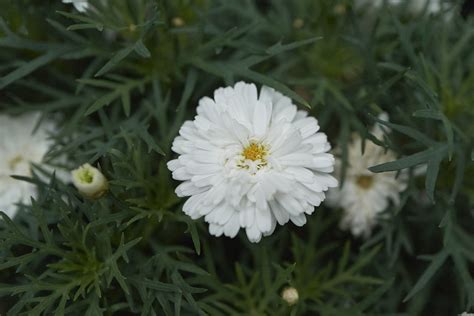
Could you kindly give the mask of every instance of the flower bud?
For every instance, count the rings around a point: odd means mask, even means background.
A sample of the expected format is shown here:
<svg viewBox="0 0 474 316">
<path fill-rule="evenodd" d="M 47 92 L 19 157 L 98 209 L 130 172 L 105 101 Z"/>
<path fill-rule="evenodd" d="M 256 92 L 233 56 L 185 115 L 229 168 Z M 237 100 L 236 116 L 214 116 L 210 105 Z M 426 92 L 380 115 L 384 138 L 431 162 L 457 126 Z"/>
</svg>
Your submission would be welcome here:
<svg viewBox="0 0 474 316">
<path fill-rule="evenodd" d="M 174 17 L 171 21 L 172 25 L 175 27 L 181 27 L 185 25 L 185 22 L 183 18 L 179 17 Z"/>
<path fill-rule="evenodd" d="M 284 301 L 286 301 L 290 306 L 295 304 L 297 303 L 299 299 L 299 295 L 297 289 L 293 287 L 288 287 L 283 290 L 281 295 Z"/>
<path fill-rule="evenodd" d="M 87 198 L 96 199 L 102 196 L 108 189 L 108 182 L 104 175 L 101 172 L 101 171 L 87 163 L 72 171 L 72 179 L 74 184 L 80 193 Z"/>
</svg>

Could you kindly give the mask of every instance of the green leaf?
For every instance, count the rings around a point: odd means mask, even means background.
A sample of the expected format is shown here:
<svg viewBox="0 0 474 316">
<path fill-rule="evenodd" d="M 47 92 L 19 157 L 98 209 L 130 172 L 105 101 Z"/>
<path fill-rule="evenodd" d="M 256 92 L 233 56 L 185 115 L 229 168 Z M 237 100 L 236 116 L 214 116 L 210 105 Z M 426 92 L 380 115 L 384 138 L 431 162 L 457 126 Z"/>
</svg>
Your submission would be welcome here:
<svg viewBox="0 0 474 316">
<path fill-rule="evenodd" d="M 74 24 L 67 27 L 67 30 L 70 31 L 88 29 L 96 29 L 99 31 L 103 31 L 103 26 L 102 24 L 90 23 L 82 23 L 78 24 Z"/>
<path fill-rule="evenodd" d="M 87 110 L 84 115 L 87 116 L 101 109 L 102 107 L 110 105 L 112 102 L 120 98 L 124 103 L 122 104 L 126 114 L 129 110 L 129 96 L 124 96 L 124 94 L 130 94 L 132 90 L 137 88 L 142 89 L 144 85 L 148 80 L 148 78 L 144 78 L 140 80 L 129 80 L 121 84 L 116 83 L 112 83 L 108 81 L 101 80 L 83 79 L 77 81 L 89 83 L 93 85 L 102 86 L 112 87 L 114 90 L 102 96 L 93 103 Z"/>
<path fill-rule="evenodd" d="M 236 73 L 253 81 L 271 87 L 280 92 L 300 103 L 306 107 L 311 108 L 308 102 L 301 96 L 290 89 L 284 84 L 279 82 L 272 78 L 253 71 L 248 69 L 235 69 Z"/>
<path fill-rule="evenodd" d="M 64 49 L 59 49 L 47 52 L 45 54 L 33 59 L 30 61 L 19 67 L 10 73 L 1 78 L 0 79 L 0 90 L 4 88 L 14 82 L 28 75 L 38 69 L 46 65 L 65 53 L 70 49 Z"/>
<path fill-rule="evenodd" d="M 435 273 L 439 270 L 445 261 L 448 257 L 448 252 L 444 249 L 436 255 L 433 259 L 431 263 L 428 267 L 424 272 L 415 285 L 404 299 L 403 302 L 407 301 L 420 291 L 433 277 Z"/>
<path fill-rule="evenodd" d="M 93 79 L 78 79 L 76 80 L 78 83 L 90 85 L 90 86 L 114 89 L 119 85 L 115 82 L 107 80 Z"/>
<path fill-rule="evenodd" d="M 130 99 L 130 95 L 127 91 L 123 91 L 121 95 L 121 99 L 124 112 L 127 117 L 131 116 L 130 115 L 131 109 Z"/>
<path fill-rule="evenodd" d="M 195 249 L 197 254 L 200 255 L 201 250 L 200 241 L 196 226 L 195 224 L 189 221 L 188 222 L 188 231 L 190 232 L 193 243 Z"/>
<path fill-rule="evenodd" d="M 86 43 L 86 39 L 84 37 L 80 36 L 76 33 L 70 32 L 61 24 L 56 21 L 49 18 L 45 20 L 54 28 L 60 33 L 67 38 L 79 43 L 84 44 Z"/>
<path fill-rule="evenodd" d="M 151 57 L 151 53 L 150 52 L 144 44 L 142 40 L 141 39 L 137 41 L 134 47 L 135 52 L 139 55 L 145 58 L 147 58 Z"/>
<path fill-rule="evenodd" d="M 441 120 L 443 124 L 446 133 L 446 137 L 448 141 L 449 153 L 449 160 L 451 160 L 454 148 L 454 134 L 452 125 L 448 118 L 441 112 L 437 110 L 429 109 L 424 109 L 422 110 L 418 110 L 413 113 L 413 116 L 418 117 L 437 120 Z"/>
<path fill-rule="evenodd" d="M 281 53 L 284 52 L 298 48 L 306 45 L 311 44 L 324 38 L 320 36 L 316 36 L 305 40 L 298 41 L 288 44 L 282 45 L 281 41 L 270 47 L 266 50 L 267 53 L 273 56 Z"/>
<path fill-rule="evenodd" d="M 372 118 L 380 124 L 384 125 L 413 139 L 418 141 L 423 144 L 429 147 L 434 145 L 436 142 L 428 137 L 424 134 L 415 129 L 410 127 L 392 123 L 390 122 L 381 120 L 376 117 L 371 115 Z"/>
<path fill-rule="evenodd" d="M 93 25 L 97 30 L 102 31 L 104 27 L 102 23 L 96 21 L 86 16 L 77 14 L 74 14 L 62 11 L 58 11 L 56 12 L 64 16 L 84 23 L 82 24 L 77 24 L 80 25 Z M 80 29 L 80 28 L 81 27 L 77 28 Z"/>
<path fill-rule="evenodd" d="M 114 91 L 112 92 L 104 95 L 95 101 L 88 109 L 85 114 L 85 116 L 87 116 L 97 111 L 102 108 L 102 107 L 107 106 L 111 103 L 117 98 L 122 96 L 124 92 L 118 91 Z"/>
<path fill-rule="evenodd" d="M 423 110 L 418 110 L 413 113 L 413 116 L 416 117 L 425 118 L 429 119 L 442 120 L 442 113 L 437 110 L 429 109 L 421 109 Z"/>
<path fill-rule="evenodd" d="M 166 283 L 155 280 L 142 279 L 134 278 L 130 278 L 130 280 L 136 283 L 142 284 L 146 287 L 152 289 L 163 292 L 181 292 L 181 291 L 178 287 L 173 284 Z"/>
<path fill-rule="evenodd" d="M 427 194 L 429 198 L 433 203 L 434 201 L 434 193 L 436 182 L 438 176 L 441 160 L 437 159 L 430 159 L 428 163 L 426 176 L 425 181 L 425 185 Z"/>
<path fill-rule="evenodd" d="M 265 50 L 266 55 L 253 55 L 242 60 L 238 62 L 236 67 L 243 68 L 249 68 L 264 61 L 284 52 L 298 48 L 305 45 L 311 44 L 317 41 L 322 39 L 322 37 L 315 37 L 304 40 L 298 41 L 288 44 L 282 45 L 281 41 Z"/>
<path fill-rule="evenodd" d="M 382 296 L 384 294 L 393 286 L 394 280 L 395 279 L 390 279 L 392 280 L 389 280 L 379 288 L 365 298 L 359 303 L 355 306 L 359 309 L 363 311 L 367 309 L 371 306 L 378 302 Z"/>
<path fill-rule="evenodd" d="M 226 45 L 236 38 L 243 35 L 253 29 L 254 29 L 258 22 L 254 22 L 247 25 L 241 28 L 235 27 L 221 34 L 216 36 L 211 40 L 199 46 L 196 52 L 193 52 L 193 55 L 200 55 L 208 53 L 214 53 L 216 49 Z"/>
<path fill-rule="evenodd" d="M 468 265 L 465 260 L 458 251 L 454 251 L 452 257 L 455 264 L 456 269 L 458 272 L 463 283 L 464 284 L 468 299 L 467 308 L 465 309 L 469 310 L 474 304 L 474 281 L 469 271 Z"/>
<path fill-rule="evenodd" d="M 439 157 L 447 153 L 447 146 L 443 144 L 436 147 L 430 148 L 421 152 L 405 157 L 399 159 L 395 161 L 385 163 L 370 167 L 369 170 L 375 173 L 385 172 L 390 171 L 396 171 L 412 167 L 421 164 L 429 162 L 433 155 Z"/>
<path fill-rule="evenodd" d="M 152 150 L 162 155 L 165 155 L 164 151 L 160 148 L 153 137 L 148 133 L 147 129 L 148 127 L 146 128 L 142 128 L 137 130 L 137 131 L 142 139 L 147 144 L 148 148 L 148 152 L 151 152 Z"/>
<path fill-rule="evenodd" d="M 464 178 L 465 165 L 466 165 L 465 153 L 460 149 L 458 149 L 457 152 L 456 166 L 455 177 L 449 202 L 449 203 L 453 204 L 462 185 Z"/>
<path fill-rule="evenodd" d="M 130 46 L 120 50 L 116 53 L 115 52 L 114 56 L 93 76 L 98 77 L 106 73 L 116 66 L 124 59 L 136 48 L 133 44 L 132 46 Z"/>
<path fill-rule="evenodd" d="M 412 44 L 410 31 L 408 27 L 404 27 L 399 19 L 396 15 L 391 15 L 393 24 L 394 24 L 398 32 L 401 46 L 405 53 L 410 59 L 412 64 L 416 64 L 417 62 L 417 57 Z"/>
</svg>

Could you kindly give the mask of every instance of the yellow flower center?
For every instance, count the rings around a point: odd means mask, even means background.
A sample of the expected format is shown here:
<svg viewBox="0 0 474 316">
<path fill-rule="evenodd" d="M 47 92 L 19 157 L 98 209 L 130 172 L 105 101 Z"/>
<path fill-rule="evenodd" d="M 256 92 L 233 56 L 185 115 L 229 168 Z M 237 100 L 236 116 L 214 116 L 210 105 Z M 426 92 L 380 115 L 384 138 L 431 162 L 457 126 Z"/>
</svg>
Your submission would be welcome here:
<svg viewBox="0 0 474 316">
<path fill-rule="evenodd" d="M 21 155 L 17 155 L 8 161 L 8 165 L 11 171 L 15 171 L 18 164 L 22 162 L 23 161 L 23 157 Z"/>
<path fill-rule="evenodd" d="M 359 187 L 363 189 L 369 189 L 373 184 L 373 176 L 367 175 L 361 175 L 357 177 L 356 182 Z"/>
<path fill-rule="evenodd" d="M 259 160 L 264 161 L 267 154 L 267 150 L 264 145 L 253 142 L 243 149 L 242 156 L 246 159 L 254 161 Z"/>
</svg>

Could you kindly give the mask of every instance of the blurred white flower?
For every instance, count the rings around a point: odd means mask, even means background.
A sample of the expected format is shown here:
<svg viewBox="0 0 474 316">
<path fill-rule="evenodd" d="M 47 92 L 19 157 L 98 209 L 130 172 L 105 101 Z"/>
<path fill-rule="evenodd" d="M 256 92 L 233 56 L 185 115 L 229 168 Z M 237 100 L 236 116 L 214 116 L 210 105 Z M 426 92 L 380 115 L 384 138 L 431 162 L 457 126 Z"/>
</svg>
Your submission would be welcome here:
<svg viewBox="0 0 474 316">
<path fill-rule="evenodd" d="M 77 11 L 82 12 L 84 12 L 88 9 L 89 5 L 88 0 L 62 0 L 62 2 L 66 4 L 68 3 L 72 3 Z"/>
<path fill-rule="evenodd" d="M 299 299 L 299 295 L 297 289 L 293 287 L 288 287 L 283 290 L 281 295 L 283 300 L 287 302 L 290 306 L 295 304 L 297 303 Z"/>
<path fill-rule="evenodd" d="M 184 204 L 183 211 L 193 219 L 204 216 L 211 234 L 217 236 L 224 235 L 233 238 L 241 228 L 245 228 L 248 238 L 252 242 L 258 242 L 264 236 L 272 234 L 278 221 L 281 226 L 291 220 L 297 227 L 306 224 L 305 214 L 311 215 L 325 198 L 325 192 L 328 188 L 337 186 L 337 180 L 330 175 L 334 167 L 334 156 L 328 153 L 330 146 L 324 133 L 318 132 L 319 126 L 315 118 L 307 116 L 307 111 L 298 111 L 289 98 L 271 88 L 264 86 L 258 96 L 256 85 L 239 82 L 235 86 L 217 89 L 214 94 L 214 99 L 206 97 L 200 100 L 195 120 L 185 122 L 173 143 L 172 150 L 180 155 L 177 159 L 170 161 L 167 166 L 173 173 L 173 178 L 184 182 L 176 188 L 177 196 L 191 196 Z"/>
<path fill-rule="evenodd" d="M 374 8 L 380 8 L 385 4 L 391 6 L 396 6 L 401 7 L 405 6 L 408 11 L 414 14 L 422 13 L 425 12 L 429 14 L 432 13 L 438 13 L 446 10 L 452 7 L 452 3 L 442 0 L 355 0 L 354 4 L 356 9 L 360 9 L 369 7 Z"/>
<path fill-rule="evenodd" d="M 342 229 L 349 229 L 354 236 L 361 236 L 368 237 L 371 233 L 372 228 L 375 226 L 380 215 L 388 206 L 390 201 L 398 205 L 400 199 L 399 194 L 406 188 L 408 176 L 406 170 L 402 171 L 397 177 L 395 172 L 372 173 L 368 168 L 386 162 L 396 160 L 396 156 L 393 152 L 366 140 L 364 154 L 362 154 L 362 140 L 358 135 L 354 135 L 352 142 L 348 146 L 348 164 L 345 176 L 345 180 L 340 189 L 330 189 L 328 196 L 328 204 L 343 208 L 343 215 L 340 225 Z M 383 139 L 384 129 L 378 124 L 372 129 L 372 134 L 379 139 Z M 341 178 L 342 167 L 342 163 L 340 159 L 336 159 L 336 173 Z M 378 117 L 383 120 L 387 120 L 386 114 Z M 336 152 L 341 151 L 337 148 Z"/>
<path fill-rule="evenodd" d="M 36 189 L 33 184 L 13 179 L 10 175 L 16 175 L 28 177 L 32 175 L 31 170 L 32 163 L 41 163 L 44 156 L 52 143 L 48 136 L 48 134 L 56 129 L 52 122 L 42 122 L 38 129 L 33 133 L 34 128 L 39 118 L 39 113 L 29 113 L 19 116 L 0 115 L 0 211 L 4 212 L 11 217 L 15 215 L 17 211 L 16 203 L 29 203 L 31 196 L 36 196 Z"/>
<path fill-rule="evenodd" d="M 104 175 L 103 175 L 101 171 L 87 163 L 72 171 L 72 179 L 73 183 L 76 187 L 80 193 L 86 197 L 95 199 L 101 197 L 108 189 L 108 182 Z"/>
</svg>

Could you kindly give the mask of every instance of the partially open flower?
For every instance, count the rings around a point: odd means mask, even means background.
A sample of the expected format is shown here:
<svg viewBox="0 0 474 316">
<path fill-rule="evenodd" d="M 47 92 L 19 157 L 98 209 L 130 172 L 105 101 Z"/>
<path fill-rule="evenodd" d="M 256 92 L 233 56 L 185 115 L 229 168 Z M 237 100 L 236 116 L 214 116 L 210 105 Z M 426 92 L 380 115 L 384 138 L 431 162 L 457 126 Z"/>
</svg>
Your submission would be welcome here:
<svg viewBox="0 0 474 316">
<path fill-rule="evenodd" d="M 290 306 L 295 304 L 297 303 L 299 299 L 299 295 L 297 289 L 293 287 L 288 287 L 283 290 L 281 295 L 283 300 L 285 300 Z"/>
<path fill-rule="evenodd" d="M 80 193 L 86 197 L 94 199 L 101 197 L 108 189 L 108 182 L 104 175 L 101 172 L 101 171 L 94 167 L 89 164 L 85 164 L 72 171 L 72 179 L 74 184 Z"/>
</svg>

